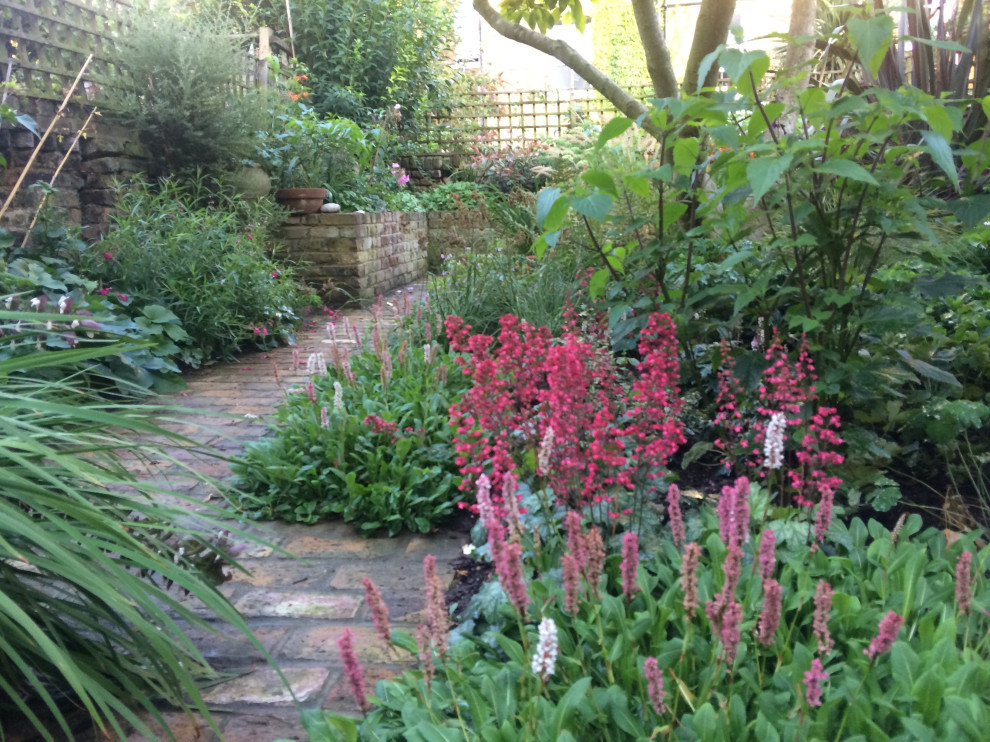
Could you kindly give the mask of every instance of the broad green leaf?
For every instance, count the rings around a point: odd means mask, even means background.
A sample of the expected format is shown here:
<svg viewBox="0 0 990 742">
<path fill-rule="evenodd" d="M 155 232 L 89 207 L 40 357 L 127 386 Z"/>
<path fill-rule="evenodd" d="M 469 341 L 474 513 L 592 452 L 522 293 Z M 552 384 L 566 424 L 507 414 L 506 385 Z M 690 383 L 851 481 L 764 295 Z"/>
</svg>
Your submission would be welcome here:
<svg viewBox="0 0 990 742">
<path fill-rule="evenodd" d="M 651 195 L 649 180 L 640 176 L 628 175 L 623 178 L 623 182 L 626 188 L 642 198 L 649 198 Z"/>
<path fill-rule="evenodd" d="M 696 166 L 698 155 L 698 141 L 696 137 L 681 137 L 675 143 L 673 149 L 674 166 L 677 171 L 683 173 L 689 173 Z"/>
<path fill-rule="evenodd" d="M 633 120 L 623 116 L 616 116 L 604 124 L 595 145 L 600 147 L 612 139 L 622 135 L 626 131 L 634 124 Z"/>
<path fill-rule="evenodd" d="M 542 228 L 549 232 L 554 232 L 560 230 L 564 225 L 570 205 L 569 197 L 561 196 L 554 203 L 551 207 L 543 223 Z M 556 244 L 550 242 L 548 239 L 548 244 Z"/>
<path fill-rule="evenodd" d="M 923 108 L 924 117 L 931 129 L 948 141 L 952 139 L 954 131 L 958 128 L 953 118 L 949 113 L 947 108 L 943 105 L 931 105 Z"/>
<path fill-rule="evenodd" d="M 557 187 L 548 187 L 541 190 L 537 197 L 535 211 L 535 217 L 537 225 L 541 228 L 544 228 L 544 223 L 551 209 L 561 196 L 561 189 Z"/>
<path fill-rule="evenodd" d="M 788 154 L 780 157 L 774 157 L 768 156 L 758 157 L 747 164 L 746 173 L 753 191 L 753 199 L 756 203 L 767 193 L 790 166 L 793 160 L 793 156 Z"/>
<path fill-rule="evenodd" d="M 862 166 L 850 160 L 840 159 L 828 160 L 819 166 L 815 168 L 816 172 L 829 174 L 873 185 L 878 185 L 876 179 Z"/>
<path fill-rule="evenodd" d="M 583 173 L 581 177 L 585 182 L 614 197 L 618 196 L 615 182 L 611 175 L 606 172 L 599 170 L 590 170 Z"/>
<path fill-rule="evenodd" d="M 894 22 L 892 17 L 884 12 L 869 19 L 865 19 L 853 17 L 847 23 L 847 29 L 850 41 L 857 53 L 862 64 L 875 76 L 879 69 L 892 40 L 894 28 Z"/>
<path fill-rule="evenodd" d="M 770 60 L 766 53 L 761 50 L 757 50 L 746 52 L 733 48 L 723 52 L 720 58 L 720 62 L 726 73 L 735 83 L 739 93 L 745 97 L 751 97 L 755 94 L 754 83 L 757 88 L 770 67 Z"/>
<path fill-rule="evenodd" d="M 605 193 L 596 193 L 582 198 L 573 200 L 571 204 L 572 208 L 580 214 L 588 218 L 598 222 L 602 222 L 606 219 L 613 204 L 613 198 Z"/>
<path fill-rule="evenodd" d="M 602 268 L 594 272 L 589 283 L 589 291 L 592 298 L 596 298 L 600 297 L 604 294 L 604 290 L 610 279 L 610 271 L 606 268 Z"/>
<path fill-rule="evenodd" d="M 961 223 L 968 227 L 974 227 L 982 225 L 990 220 L 990 194 L 975 194 L 977 195 L 964 196 L 946 201 L 944 205 Z"/>
</svg>

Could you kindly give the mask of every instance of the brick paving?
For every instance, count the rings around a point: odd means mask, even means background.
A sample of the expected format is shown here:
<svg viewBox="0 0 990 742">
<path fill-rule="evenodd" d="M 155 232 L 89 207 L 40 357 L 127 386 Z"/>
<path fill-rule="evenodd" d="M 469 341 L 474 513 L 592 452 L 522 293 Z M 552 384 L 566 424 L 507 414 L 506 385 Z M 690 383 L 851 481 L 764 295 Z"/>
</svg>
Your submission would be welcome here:
<svg viewBox="0 0 990 742">
<path fill-rule="evenodd" d="M 241 613 L 291 685 L 296 701 L 263 655 L 241 635 L 230 635 L 230 627 L 217 623 L 221 636 L 198 630 L 190 632 L 199 650 L 219 669 L 232 677 L 205 690 L 204 696 L 220 727 L 220 738 L 203 721 L 172 712 L 164 714 L 170 730 L 180 742 L 271 742 L 277 739 L 306 740 L 297 715 L 300 708 L 324 708 L 357 715 L 357 708 L 349 693 L 337 654 L 336 641 L 345 627 L 353 628 L 358 657 L 366 669 L 369 690 L 380 679 L 394 676 L 410 658 L 381 642 L 374 630 L 361 583 L 363 575 L 372 576 L 384 596 L 393 625 L 414 632 L 423 612 L 422 561 L 427 554 L 435 554 L 442 579 L 451 579 L 450 564 L 468 538 L 465 533 L 445 530 L 427 536 L 408 534 L 395 538 L 365 539 L 343 522 L 330 521 L 312 525 L 247 521 L 230 524 L 263 538 L 270 546 L 251 545 L 239 559 L 252 574 L 237 574 L 219 589 Z M 306 381 L 305 360 L 311 352 L 327 349 L 325 321 L 316 320 L 297 333 L 297 345 L 303 368 L 293 369 L 293 348 L 282 347 L 270 352 L 245 354 L 235 363 L 217 365 L 187 374 L 188 388 L 166 399 L 194 412 L 166 425 L 231 457 L 240 450 L 243 442 L 259 439 L 266 431 L 266 420 L 287 390 Z M 230 474 L 226 460 L 181 449 L 169 451 L 168 460 L 135 462 L 142 478 L 153 479 L 197 500 L 211 501 L 212 486 L 183 477 L 175 462 L 220 479 Z M 366 337 L 372 314 L 367 310 L 351 309 L 344 312 Z M 395 302 L 401 293 L 409 293 L 414 300 L 422 298 L 425 286 L 413 285 L 386 296 Z M 127 742 L 147 739 L 141 735 L 132 735 Z"/>
</svg>

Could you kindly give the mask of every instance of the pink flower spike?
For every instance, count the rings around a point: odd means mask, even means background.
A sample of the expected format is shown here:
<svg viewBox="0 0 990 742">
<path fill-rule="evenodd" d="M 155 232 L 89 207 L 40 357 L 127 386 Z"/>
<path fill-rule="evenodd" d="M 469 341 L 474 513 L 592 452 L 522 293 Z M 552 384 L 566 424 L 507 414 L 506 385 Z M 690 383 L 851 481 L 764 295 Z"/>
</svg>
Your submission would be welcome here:
<svg viewBox="0 0 990 742">
<path fill-rule="evenodd" d="M 105 260 L 109 261 L 113 259 L 113 255 L 112 254 L 108 252 L 104 252 L 102 256 L 106 259 Z"/>
<path fill-rule="evenodd" d="M 733 600 L 726 608 L 722 618 L 721 639 L 725 650 L 727 666 L 727 670 L 730 671 L 735 660 L 740 640 L 740 625 L 742 618 L 742 606 Z"/>
<path fill-rule="evenodd" d="M 442 583 L 436 573 L 436 558 L 432 555 L 427 555 L 424 559 L 424 580 L 426 584 L 427 598 L 427 615 L 434 646 L 442 658 L 447 654 L 448 640 L 449 622 Z"/>
<path fill-rule="evenodd" d="M 892 611 L 879 622 L 877 635 L 873 639 L 868 648 L 862 651 L 872 661 L 879 655 L 885 653 L 890 650 L 903 623 L 904 618 Z"/>
<path fill-rule="evenodd" d="M 835 641 L 831 638 L 828 626 L 828 621 L 832 605 L 832 596 L 833 592 L 830 584 L 823 580 L 819 580 L 816 588 L 814 600 L 813 633 L 817 640 L 819 654 L 825 656 L 831 651 Z"/>
<path fill-rule="evenodd" d="M 634 593 L 639 590 L 637 583 L 637 574 L 639 555 L 638 538 L 634 531 L 624 534 L 622 542 L 622 555 L 621 570 L 623 594 L 626 598 L 627 602 L 631 600 Z"/>
<path fill-rule="evenodd" d="M 774 642 L 780 619 L 781 611 L 781 585 L 775 580 L 769 579 L 763 582 L 764 596 L 764 601 L 760 619 L 759 617 L 757 636 L 759 643 L 765 647 L 771 646 Z"/>
<path fill-rule="evenodd" d="M 971 567 L 973 558 L 973 554 L 968 551 L 963 551 L 960 555 L 957 561 L 955 576 L 956 576 L 955 594 L 957 606 L 960 613 L 965 614 L 970 613 L 972 594 Z"/>
<path fill-rule="evenodd" d="M 770 529 L 765 529 L 761 535 L 760 543 L 758 553 L 758 559 L 759 571 L 763 584 L 771 579 L 775 569 L 775 533 Z"/>
<path fill-rule="evenodd" d="M 700 605 L 697 582 L 697 572 L 701 551 L 700 545 L 692 542 L 684 546 L 680 578 L 681 588 L 684 596 L 683 605 L 689 620 L 692 619 Z"/>
<path fill-rule="evenodd" d="M 812 661 L 810 670 L 804 674 L 803 678 L 806 689 L 806 701 L 810 707 L 822 706 L 822 692 L 821 683 L 827 680 L 829 676 L 824 670 L 820 659 L 815 657 Z"/>
<path fill-rule="evenodd" d="M 354 636 L 352 631 L 349 627 L 344 629 L 337 641 L 337 645 L 340 652 L 341 661 L 354 699 L 361 711 L 366 714 L 371 710 L 371 705 L 367 698 L 367 693 L 364 680 L 364 671 L 358 661 L 354 648 Z"/>
<path fill-rule="evenodd" d="M 388 611 L 380 592 L 377 587 L 371 579 L 366 576 L 362 578 L 362 583 L 365 589 L 366 601 L 371 611 L 374 624 L 384 642 L 389 642 L 391 637 L 391 632 L 388 617 Z"/>
<path fill-rule="evenodd" d="M 102 288 L 97 291 L 99 295 L 103 296 L 107 296 L 110 292 L 110 288 Z"/>
<path fill-rule="evenodd" d="M 664 687 L 662 672 L 658 666 L 657 660 L 653 657 L 649 657 L 644 661 L 643 674 L 647 681 L 647 693 L 654 710 L 659 715 L 664 715 L 667 711 L 664 702 L 666 694 Z"/>
<path fill-rule="evenodd" d="M 563 566 L 563 578 L 565 593 L 565 610 L 573 616 L 578 612 L 580 583 L 580 568 L 575 557 L 570 553 L 565 553 L 562 558 Z"/>
<path fill-rule="evenodd" d="M 685 530 L 682 513 L 680 506 L 680 491 L 677 485 L 673 483 L 669 485 L 667 496 L 667 508 L 673 540 L 676 548 L 680 549 L 686 539 Z"/>
</svg>

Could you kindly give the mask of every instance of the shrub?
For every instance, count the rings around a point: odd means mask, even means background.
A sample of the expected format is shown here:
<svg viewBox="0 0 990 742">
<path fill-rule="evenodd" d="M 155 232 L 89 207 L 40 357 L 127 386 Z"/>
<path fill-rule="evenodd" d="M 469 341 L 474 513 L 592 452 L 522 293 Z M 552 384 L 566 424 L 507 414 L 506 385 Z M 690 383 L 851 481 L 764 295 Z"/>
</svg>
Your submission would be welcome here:
<svg viewBox="0 0 990 742">
<path fill-rule="evenodd" d="M 23 344 L 29 351 L 0 361 L 0 418 L 5 432 L 0 443 L 0 682 L 0 730 L 14 719 L 35 727 L 43 739 L 77 738 L 66 717 L 81 710 L 107 736 L 126 738 L 125 721 L 150 739 L 155 736 L 131 709 L 139 707 L 161 722 L 155 703 L 163 701 L 211 719 L 196 683 L 219 678 L 183 633 L 182 625 L 212 631 L 213 625 L 178 600 L 176 590 L 186 591 L 202 602 L 206 612 L 251 637 L 248 627 L 212 584 L 231 550 L 210 513 L 197 513 L 198 525 L 190 525 L 184 508 L 162 504 L 159 484 L 138 481 L 117 454 L 168 458 L 151 438 L 178 446 L 193 445 L 156 425 L 154 419 L 170 411 L 158 406 L 114 406 L 94 395 L 85 379 L 64 371 L 127 350 L 119 345 L 38 352 L 35 348 L 45 332 L 27 328 L 23 313 L 0 310 L 5 344 Z M 57 321 L 73 316 L 47 313 L 37 319 Z M 51 370 L 63 371 L 63 380 L 46 380 Z"/>
<path fill-rule="evenodd" d="M 163 180 L 156 191 L 149 184 L 135 183 L 121 190 L 111 232 L 84 253 L 81 268 L 83 273 L 96 279 L 125 303 L 160 304 L 178 316 L 188 337 L 178 342 L 183 352 L 181 360 L 193 366 L 234 356 L 249 341 L 266 348 L 278 341 L 292 343 L 298 308 L 311 301 L 293 281 L 292 270 L 270 258 L 271 231 L 279 214 L 268 201 L 246 202 L 218 195 L 209 205 L 198 205 L 196 184 L 181 186 L 171 180 Z"/>
<path fill-rule="evenodd" d="M 431 280 L 431 295 L 435 308 L 445 316 L 452 315 L 460 317 L 478 333 L 493 334 L 498 330 L 500 318 L 505 315 L 514 315 L 535 325 L 548 327 L 553 334 L 559 333 L 563 325 L 563 312 L 568 297 L 578 286 L 576 279 L 577 260 L 560 250 L 552 259 L 536 262 L 497 246 L 477 245 L 460 256 L 447 253 L 438 256 L 442 261 Z"/>
<path fill-rule="evenodd" d="M 465 384 L 455 371 L 451 354 L 442 351 L 432 337 L 440 328 L 408 316 L 389 341 L 380 328 L 383 308 L 379 301 L 376 324 L 370 337 L 359 338 L 357 329 L 345 323 L 332 326 L 329 365 L 322 353 L 313 355 L 307 364 L 314 376 L 306 388 L 290 394 L 278 410 L 272 436 L 248 447 L 243 460 L 234 465 L 243 493 L 239 505 L 251 516 L 312 523 L 324 516 L 338 515 L 368 536 L 383 530 L 394 536 L 404 529 L 426 533 L 451 513 L 463 496 L 456 491 L 459 482 L 447 411 Z M 345 349 L 353 343 L 357 351 L 348 356 Z"/>
<path fill-rule="evenodd" d="M 126 30 L 114 43 L 114 61 L 122 78 L 120 84 L 114 86 L 109 108 L 112 115 L 134 130 L 143 146 L 148 175 L 153 179 L 176 174 L 189 175 L 201 170 L 216 174 L 232 168 L 237 161 L 250 156 L 264 106 L 258 104 L 259 94 L 238 91 L 250 63 L 245 42 L 234 38 L 225 22 L 193 17 L 180 17 L 168 11 L 144 10 L 127 15 Z"/>
</svg>

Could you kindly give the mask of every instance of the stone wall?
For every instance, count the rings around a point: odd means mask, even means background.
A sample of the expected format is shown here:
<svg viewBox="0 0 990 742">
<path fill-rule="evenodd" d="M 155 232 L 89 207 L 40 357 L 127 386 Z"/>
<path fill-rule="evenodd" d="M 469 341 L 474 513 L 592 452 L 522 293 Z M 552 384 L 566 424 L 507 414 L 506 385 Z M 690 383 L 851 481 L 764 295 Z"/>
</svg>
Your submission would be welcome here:
<svg viewBox="0 0 990 742">
<path fill-rule="evenodd" d="M 319 214 L 289 217 L 275 237 L 285 246 L 287 257 L 303 264 L 300 275 L 306 282 L 319 288 L 328 300 L 371 299 L 382 293 L 422 278 L 426 271 L 427 218 L 423 213 L 382 212 L 378 213 Z"/>
<path fill-rule="evenodd" d="M 53 201 L 70 224 L 83 227 L 85 236 L 91 238 L 106 231 L 114 202 L 113 180 L 129 178 L 142 169 L 141 149 L 132 132 L 99 118 L 94 119 L 77 145 L 72 147 L 76 134 L 89 112 L 89 106 L 70 104 L 35 160 L 0 227 L 19 236 L 26 231 L 41 201 L 42 190 L 28 187 L 37 182 L 48 183 L 65 155 L 70 154 L 55 182 L 57 192 Z M 7 161 L 7 167 L 0 170 L 0 203 L 5 201 L 28 161 L 38 141 L 34 134 L 24 128 L 5 125 L 0 131 L 0 152 Z M 25 99 L 14 104 L 16 109 L 35 117 L 40 134 L 44 132 L 57 111 L 57 102 L 38 99 Z"/>
</svg>

